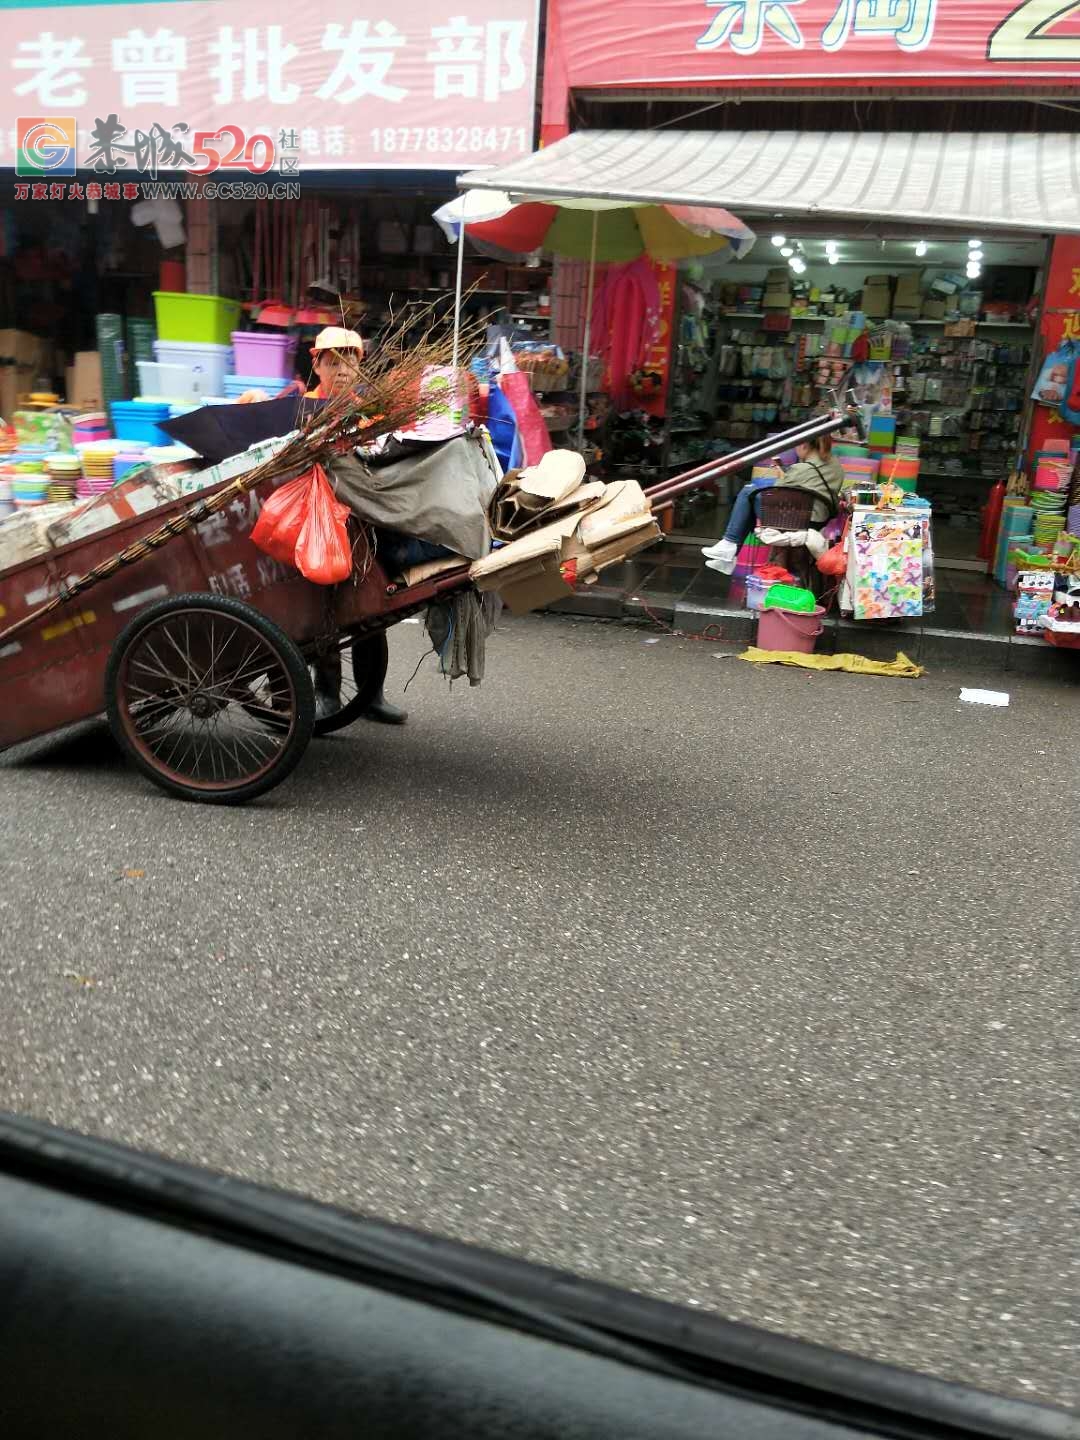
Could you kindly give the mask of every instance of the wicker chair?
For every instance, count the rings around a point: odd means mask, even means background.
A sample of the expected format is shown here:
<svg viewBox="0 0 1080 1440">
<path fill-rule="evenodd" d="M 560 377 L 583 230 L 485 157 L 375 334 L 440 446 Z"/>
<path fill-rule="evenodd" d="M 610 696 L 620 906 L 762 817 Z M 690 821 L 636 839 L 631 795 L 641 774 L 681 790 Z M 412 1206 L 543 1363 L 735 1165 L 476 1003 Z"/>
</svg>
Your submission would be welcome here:
<svg viewBox="0 0 1080 1440">
<path fill-rule="evenodd" d="M 760 491 L 755 499 L 759 528 L 770 528 L 783 531 L 803 531 L 811 525 L 815 496 L 807 491 L 791 487 L 773 486 Z M 804 587 L 819 593 L 818 586 L 821 577 L 810 551 L 804 546 L 775 546 L 770 548 L 769 563 L 778 564 L 792 572 Z"/>
</svg>

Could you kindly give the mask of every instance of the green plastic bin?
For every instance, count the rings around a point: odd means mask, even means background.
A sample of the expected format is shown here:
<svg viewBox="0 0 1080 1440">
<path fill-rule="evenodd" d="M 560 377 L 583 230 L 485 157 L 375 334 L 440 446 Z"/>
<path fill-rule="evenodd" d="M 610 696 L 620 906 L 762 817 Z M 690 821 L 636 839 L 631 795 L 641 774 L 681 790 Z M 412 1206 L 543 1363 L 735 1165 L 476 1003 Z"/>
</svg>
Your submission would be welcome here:
<svg viewBox="0 0 1080 1440">
<path fill-rule="evenodd" d="M 165 341 L 177 341 L 230 346 L 232 332 L 240 327 L 241 302 L 219 296 L 176 292 L 154 291 L 154 297 L 158 339 Z"/>
</svg>

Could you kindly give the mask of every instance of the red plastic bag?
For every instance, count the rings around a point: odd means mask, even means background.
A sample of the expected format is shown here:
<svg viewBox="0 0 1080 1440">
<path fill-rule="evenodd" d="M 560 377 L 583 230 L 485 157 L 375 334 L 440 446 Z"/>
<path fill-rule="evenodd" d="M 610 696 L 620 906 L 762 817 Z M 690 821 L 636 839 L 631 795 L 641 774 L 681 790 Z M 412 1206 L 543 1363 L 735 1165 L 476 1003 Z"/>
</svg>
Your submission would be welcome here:
<svg viewBox="0 0 1080 1440">
<path fill-rule="evenodd" d="M 307 472 L 277 489 L 264 504 L 250 536 L 256 546 L 282 563 L 293 565 L 297 542 L 306 516 L 308 497 L 312 482 L 312 472 Z"/>
<path fill-rule="evenodd" d="M 848 561 L 846 550 L 847 525 L 841 539 L 819 556 L 816 562 L 818 570 L 823 574 L 833 577 L 843 577 L 847 571 Z"/>
<path fill-rule="evenodd" d="M 322 467 L 317 465 L 312 468 L 304 521 L 296 542 L 293 562 L 307 580 L 317 584 L 332 585 L 349 578 L 352 567 L 352 557 L 346 521 L 349 511 L 348 506 L 336 500 Z"/>
</svg>

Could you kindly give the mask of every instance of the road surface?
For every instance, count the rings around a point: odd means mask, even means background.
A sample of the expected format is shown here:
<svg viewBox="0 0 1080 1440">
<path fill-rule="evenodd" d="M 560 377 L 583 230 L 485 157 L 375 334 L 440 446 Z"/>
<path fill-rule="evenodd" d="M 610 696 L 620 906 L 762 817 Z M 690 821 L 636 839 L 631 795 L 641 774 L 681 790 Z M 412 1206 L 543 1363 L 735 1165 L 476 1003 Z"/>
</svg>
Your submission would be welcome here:
<svg viewBox="0 0 1080 1440">
<path fill-rule="evenodd" d="M 960 704 L 957 673 L 906 681 L 752 667 L 704 643 L 582 621 L 534 617 L 506 623 L 491 642 L 484 687 L 452 689 L 426 666 L 410 689 L 405 730 L 362 725 L 314 746 L 292 780 L 254 807 L 221 811 L 171 801 L 126 767 L 100 726 L 0 758 L 0 1105 L 829 1344 L 1026 1397 L 1080 1405 L 1076 932 L 1078 692 L 1068 684 L 981 678 L 1013 695 L 1008 710 Z M 422 629 L 404 625 L 392 637 L 394 699 L 424 648 Z"/>
</svg>

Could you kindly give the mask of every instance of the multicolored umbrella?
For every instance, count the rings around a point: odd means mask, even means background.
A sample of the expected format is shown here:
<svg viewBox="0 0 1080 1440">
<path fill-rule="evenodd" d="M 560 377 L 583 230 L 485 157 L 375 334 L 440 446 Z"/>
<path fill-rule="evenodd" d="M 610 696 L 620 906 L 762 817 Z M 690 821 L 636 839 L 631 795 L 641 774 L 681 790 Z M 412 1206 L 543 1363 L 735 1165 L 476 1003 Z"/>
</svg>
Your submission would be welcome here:
<svg viewBox="0 0 1080 1440">
<path fill-rule="evenodd" d="M 505 192 L 470 191 L 436 211 L 435 218 L 452 243 L 458 239 L 463 218 L 468 239 L 514 255 L 541 250 L 563 257 L 621 263 L 646 255 L 658 261 L 669 262 L 715 253 L 730 248 L 733 258 L 740 258 L 753 248 L 755 233 L 724 208 L 667 204 L 631 205 L 606 200 L 564 200 L 557 204 L 530 202 L 515 205 Z"/>
<path fill-rule="evenodd" d="M 754 246 L 756 234 L 724 208 L 666 204 L 630 205 L 620 201 L 596 198 L 564 198 L 515 204 L 510 195 L 501 191 L 469 190 L 436 211 L 433 216 L 458 251 L 456 325 L 460 319 L 463 241 L 466 237 L 485 253 L 519 255 L 541 250 L 562 257 L 589 261 L 584 348 L 589 351 L 595 263 L 623 263 L 645 256 L 666 263 L 730 250 L 730 258 L 740 259 Z M 587 363 L 582 365 L 579 423 L 583 439 Z"/>
</svg>

